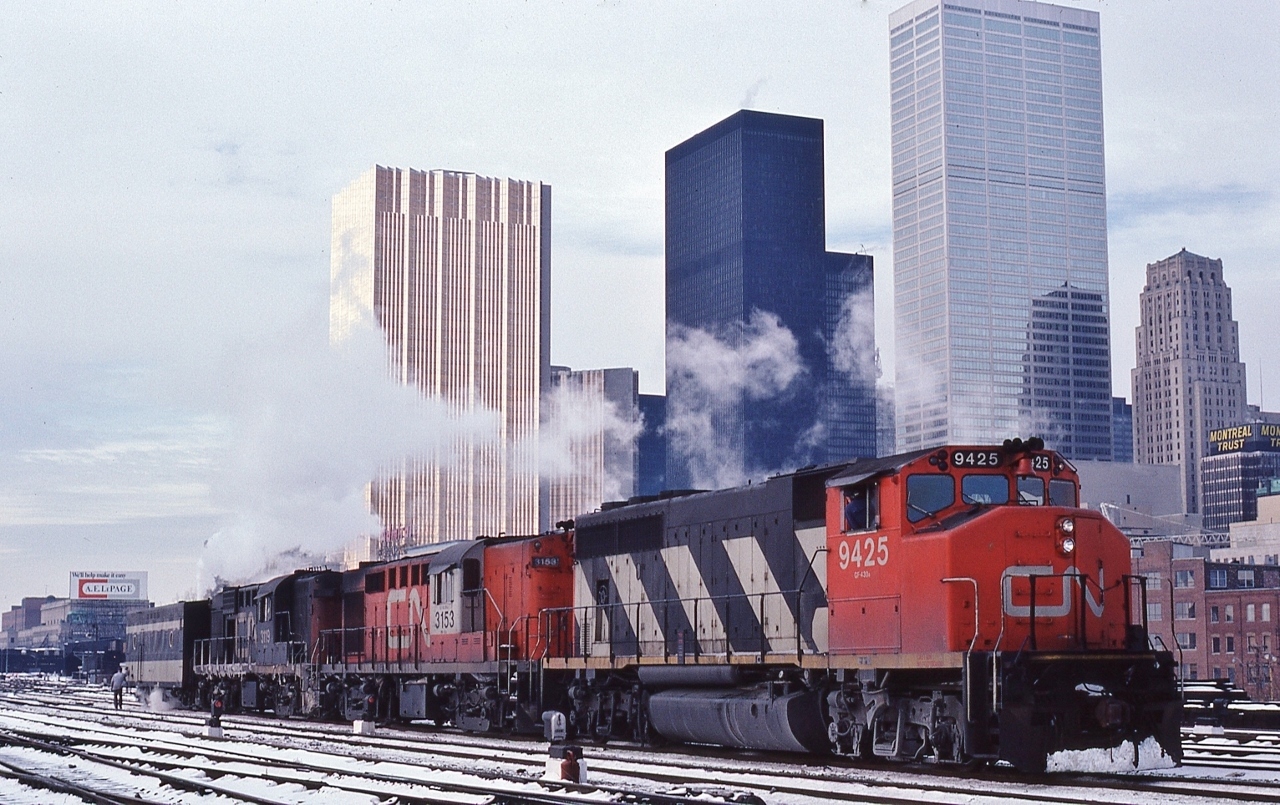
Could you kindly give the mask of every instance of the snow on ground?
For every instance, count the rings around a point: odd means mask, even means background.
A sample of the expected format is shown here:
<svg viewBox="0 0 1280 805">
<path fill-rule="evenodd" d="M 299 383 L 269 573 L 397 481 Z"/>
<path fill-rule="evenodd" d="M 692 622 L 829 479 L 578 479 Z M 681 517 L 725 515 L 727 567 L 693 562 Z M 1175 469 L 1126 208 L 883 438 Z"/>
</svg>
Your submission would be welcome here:
<svg viewBox="0 0 1280 805">
<path fill-rule="evenodd" d="M 1051 754 L 1048 759 L 1047 772 L 1072 772 L 1117 773 L 1176 768 L 1173 760 L 1167 755 L 1154 738 L 1148 736 L 1138 748 L 1138 760 L 1135 764 L 1135 750 L 1133 741 L 1125 741 L 1118 747 L 1107 749 L 1067 750 Z"/>
<path fill-rule="evenodd" d="M 32 788 L 10 779 L 0 778 L 0 801 L 9 805 L 84 805 L 84 800 L 78 797 L 36 788 Z"/>
</svg>

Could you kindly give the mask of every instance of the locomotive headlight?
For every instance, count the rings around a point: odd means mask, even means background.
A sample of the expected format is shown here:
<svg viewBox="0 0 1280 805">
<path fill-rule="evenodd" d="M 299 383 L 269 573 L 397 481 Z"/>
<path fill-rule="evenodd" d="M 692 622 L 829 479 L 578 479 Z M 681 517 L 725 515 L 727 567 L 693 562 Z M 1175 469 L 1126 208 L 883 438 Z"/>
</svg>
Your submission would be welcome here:
<svg viewBox="0 0 1280 805">
<path fill-rule="evenodd" d="M 1070 556 L 1074 551 L 1076 546 L 1076 542 L 1074 537 L 1075 525 L 1074 519 L 1067 517 L 1059 520 L 1057 525 L 1060 535 L 1057 546 L 1061 554 L 1065 556 Z"/>
</svg>

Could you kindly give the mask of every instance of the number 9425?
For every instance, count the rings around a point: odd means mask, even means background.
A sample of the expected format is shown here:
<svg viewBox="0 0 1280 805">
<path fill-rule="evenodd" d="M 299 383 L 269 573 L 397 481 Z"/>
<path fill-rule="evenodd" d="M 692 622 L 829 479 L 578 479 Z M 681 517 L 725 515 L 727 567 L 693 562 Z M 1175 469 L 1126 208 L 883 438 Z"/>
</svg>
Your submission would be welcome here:
<svg viewBox="0 0 1280 805">
<path fill-rule="evenodd" d="M 843 571 L 852 565 L 862 568 L 887 565 L 889 554 L 887 536 L 880 536 L 876 538 L 869 536 L 863 539 L 851 539 L 841 540 L 838 550 L 839 566 Z"/>
</svg>

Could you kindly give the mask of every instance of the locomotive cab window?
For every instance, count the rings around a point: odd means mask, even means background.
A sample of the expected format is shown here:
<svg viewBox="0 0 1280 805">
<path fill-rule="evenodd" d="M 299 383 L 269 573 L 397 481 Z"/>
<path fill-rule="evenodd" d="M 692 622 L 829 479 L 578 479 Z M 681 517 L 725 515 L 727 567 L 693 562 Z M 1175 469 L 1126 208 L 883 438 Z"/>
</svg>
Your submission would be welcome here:
<svg viewBox="0 0 1280 805">
<path fill-rule="evenodd" d="M 1048 485 L 1050 505 L 1075 508 L 1078 504 L 1075 483 L 1069 480 L 1057 479 L 1051 479 Z"/>
<path fill-rule="evenodd" d="M 879 528 L 878 486 L 873 482 L 859 485 L 843 488 L 844 532 L 850 532 L 872 530 Z"/>
<path fill-rule="evenodd" d="M 1009 503 L 1010 491 L 1008 478 L 1004 475 L 976 474 L 970 474 L 963 477 L 961 483 L 961 498 L 964 503 L 973 504 L 988 504 L 997 505 Z"/>
<path fill-rule="evenodd" d="M 950 506 L 955 502 L 955 481 L 952 475 L 912 475 L 907 478 L 907 519 L 912 522 L 918 522 L 937 513 Z"/>
<path fill-rule="evenodd" d="M 1042 478 L 1035 476 L 1019 476 L 1017 481 L 1018 489 L 1018 504 L 1040 506 L 1045 505 L 1045 484 Z"/>
<path fill-rule="evenodd" d="M 477 559 L 464 559 L 462 562 L 462 586 L 463 592 L 468 593 L 480 591 L 482 587 L 480 561 Z"/>
</svg>

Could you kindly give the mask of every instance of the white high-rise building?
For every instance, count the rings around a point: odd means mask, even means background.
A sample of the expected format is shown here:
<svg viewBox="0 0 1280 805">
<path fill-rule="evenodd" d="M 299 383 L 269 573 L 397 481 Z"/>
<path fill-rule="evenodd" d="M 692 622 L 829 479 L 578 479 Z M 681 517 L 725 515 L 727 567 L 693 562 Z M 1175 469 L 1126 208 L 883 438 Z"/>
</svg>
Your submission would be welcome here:
<svg viewBox="0 0 1280 805">
<path fill-rule="evenodd" d="M 1180 464 L 1185 512 L 1202 513 L 1200 464 L 1209 453 L 1210 431 L 1245 424 L 1250 418 L 1246 397 L 1246 371 L 1239 359 L 1238 324 L 1233 320 L 1231 290 L 1224 282 L 1222 261 L 1183 251 L 1146 266 L 1146 283 L 1140 297 L 1140 324 L 1136 331 L 1136 367 L 1132 370 L 1134 462 L 1146 464 Z"/>
<path fill-rule="evenodd" d="M 370 487 L 370 508 L 380 517 L 391 548 L 481 535 L 536 533 L 539 523 L 538 443 L 541 390 L 549 371 L 550 186 L 537 182 L 489 178 L 467 173 L 374 167 L 332 198 L 331 340 L 339 344 L 358 326 L 373 326 L 384 334 L 389 351 L 389 370 L 400 383 L 417 386 L 424 397 L 443 401 L 460 420 L 491 413 L 497 432 L 471 435 L 464 429 L 436 455 L 407 457 L 401 466 L 387 468 Z"/>
<path fill-rule="evenodd" d="M 1021 0 L 917 0 L 890 15 L 896 352 L 896 431 L 898 452 L 951 443 L 986 443 L 1016 436 L 1039 435 L 1070 458 L 1111 459 L 1108 269 L 1098 13 Z"/>
</svg>

